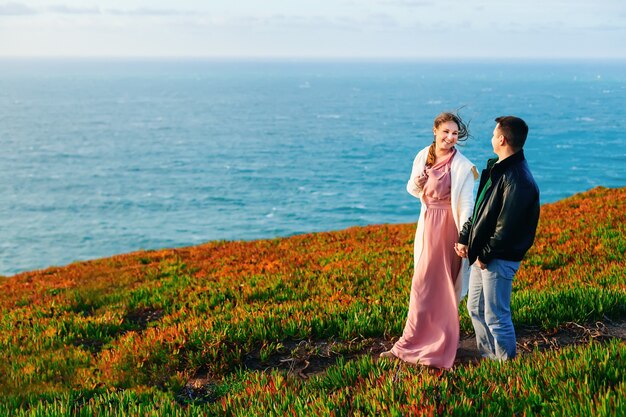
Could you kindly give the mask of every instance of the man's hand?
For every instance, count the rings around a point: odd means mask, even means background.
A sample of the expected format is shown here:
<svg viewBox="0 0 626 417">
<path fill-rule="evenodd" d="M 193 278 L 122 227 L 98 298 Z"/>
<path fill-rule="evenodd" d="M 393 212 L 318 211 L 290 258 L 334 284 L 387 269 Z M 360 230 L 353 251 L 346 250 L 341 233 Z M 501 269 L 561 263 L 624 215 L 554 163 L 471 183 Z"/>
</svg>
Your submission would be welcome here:
<svg viewBox="0 0 626 417">
<path fill-rule="evenodd" d="M 459 257 L 463 258 L 467 258 L 468 256 L 468 246 L 463 244 L 457 243 L 455 243 L 454 247 L 455 251 Z"/>
<path fill-rule="evenodd" d="M 484 263 L 480 261 L 481 260 L 477 258 L 475 262 L 476 266 L 477 264 L 481 270 L 483 270 L 487 268 L 487 264 Z"/>
</svg>

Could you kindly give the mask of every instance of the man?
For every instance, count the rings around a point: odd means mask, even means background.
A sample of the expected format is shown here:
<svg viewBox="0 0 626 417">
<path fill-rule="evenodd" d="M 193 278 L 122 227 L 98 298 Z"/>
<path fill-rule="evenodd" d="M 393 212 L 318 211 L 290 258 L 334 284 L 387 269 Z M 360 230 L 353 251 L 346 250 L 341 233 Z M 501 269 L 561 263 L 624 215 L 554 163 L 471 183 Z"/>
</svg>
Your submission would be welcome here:
<svg viewBox="0 0 626 417">
<path fill-rule="evenodd" d="M 462 257 L 468 257 L 471 268 L 467 306 L 475 330 L 478 348 L 483 357 L 504 360 L 516 357 L 516 341 L 514 327 L 511 319 L 510 304 L 513 279 L 522 259 L 534 241 L 540 211 L 539 191 L 524 156 L 523 149 L 529 128 L 522 119 L 512 116 L 503 116 L 495 119 L 497 124 L 493 132 L 492 145 L 497 158 L 490 159 L 482 172 L 472 217 L 464 224 L 459 236 L 459 243 L 455 246 L 457 254 Z"/>
</svg>

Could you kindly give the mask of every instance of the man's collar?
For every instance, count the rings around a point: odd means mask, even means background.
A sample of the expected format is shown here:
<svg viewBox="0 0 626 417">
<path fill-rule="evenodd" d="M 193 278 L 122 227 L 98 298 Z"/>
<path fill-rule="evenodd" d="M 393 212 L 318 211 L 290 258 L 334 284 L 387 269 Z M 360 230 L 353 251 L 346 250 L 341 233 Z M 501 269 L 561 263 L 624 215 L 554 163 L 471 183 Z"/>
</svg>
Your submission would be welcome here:
<svg viewBox="0 0 626 417">
<path fill-rule="evenodd" d="M 493 158 L 488 160 L 487 165 L 488 169 L 492 170 L 495 166 L 499 170 L 503 170 L 510 166 L 519 162 L 523 161 L 525 158 L 523 151 L 522 149 L 510 156 L 500 161 L 498 158 Z"/>
</svg>

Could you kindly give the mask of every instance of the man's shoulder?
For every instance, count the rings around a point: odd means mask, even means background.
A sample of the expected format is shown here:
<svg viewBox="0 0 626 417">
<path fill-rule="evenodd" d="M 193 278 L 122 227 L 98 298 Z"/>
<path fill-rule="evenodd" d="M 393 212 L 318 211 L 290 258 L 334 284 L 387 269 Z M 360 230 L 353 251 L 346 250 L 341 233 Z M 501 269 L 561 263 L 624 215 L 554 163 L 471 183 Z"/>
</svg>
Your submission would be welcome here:
<svg viewBox="0 0 626 417">
<path fill-rule="evenodd" d="M 528 165 L 525 160 L 523 160 L 516 164 L 509 166 L 503 173 L 502 177 L 503 181 L 509 185 L 514 185 L 518 187 L 534 189 L 538 192 L 538 187 L 533 175 L 532 174 Z"/>
</svg>

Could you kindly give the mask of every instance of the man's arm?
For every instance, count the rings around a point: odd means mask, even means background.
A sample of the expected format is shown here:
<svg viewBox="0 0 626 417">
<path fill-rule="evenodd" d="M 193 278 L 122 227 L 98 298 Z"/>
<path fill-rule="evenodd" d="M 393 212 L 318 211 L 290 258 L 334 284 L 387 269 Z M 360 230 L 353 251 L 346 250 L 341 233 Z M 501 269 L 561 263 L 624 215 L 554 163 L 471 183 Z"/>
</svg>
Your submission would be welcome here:
<svg viewBox="0 0 626 417">
<path fill-rule="evenodd" d="M 472 218 L 470 217 L 464 224 L 459 234 L 458 243 L 467 246 L 469 241 L 469 236 L 472 225 Z"/>
<path fill-rule="evenodd" d="M 468 246 L 467 246 L 469 238 L 469 232 L 471 228 L 472 223 L 470 217 L 467 222 L 463 226 L 458 239 L 458 243 L 455 243 L 454 248 L 455 251 L 459 257 L 466 258 L 468 257 Z"/>
</svg>

